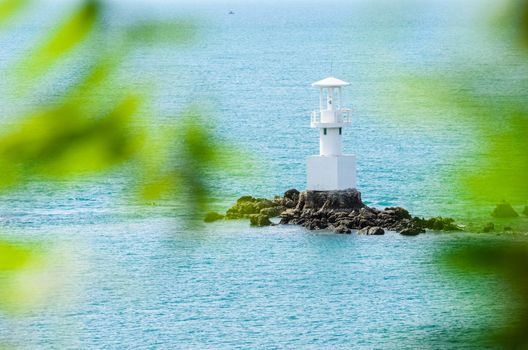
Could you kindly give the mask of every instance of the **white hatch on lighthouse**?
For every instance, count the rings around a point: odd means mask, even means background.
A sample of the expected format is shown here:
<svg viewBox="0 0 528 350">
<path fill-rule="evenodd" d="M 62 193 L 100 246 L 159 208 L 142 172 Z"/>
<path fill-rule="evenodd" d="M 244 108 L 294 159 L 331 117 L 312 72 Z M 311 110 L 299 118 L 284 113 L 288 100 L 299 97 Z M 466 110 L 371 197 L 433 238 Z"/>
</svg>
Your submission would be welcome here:
<svg viewBox="0 0 528 350">
<path fill-rule="evenodd" d="M 319 111 L 312 112 L 311 119 L 311 127 L 319 129 L 320 139 L 320 154 L 317 156 L 310 156 L 307 160 L 307 189 L 319 191 L 342 190 L 352 188 L 356 188 L 356 159 L 354 155 L 346 155 L 342 154 L 342 143 L 343 129 L 351 124 L 351 110 L 343 107 L 342 94 L 342 88 L 351 84 L 333 77 L 330 77 L 314 83 L 311 85 L 320 89 L 320 106 Z"/>
</svg>

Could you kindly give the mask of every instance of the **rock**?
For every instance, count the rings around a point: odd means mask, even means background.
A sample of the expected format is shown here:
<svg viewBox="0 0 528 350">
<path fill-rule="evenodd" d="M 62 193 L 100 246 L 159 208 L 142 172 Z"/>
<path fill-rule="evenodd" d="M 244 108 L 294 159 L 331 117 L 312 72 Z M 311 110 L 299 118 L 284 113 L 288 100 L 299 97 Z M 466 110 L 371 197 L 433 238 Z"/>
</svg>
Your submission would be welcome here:
<svg viewBox="0 0 528 350">
<path fill-rule="evenodd" d="M 263 209 L 272 208 L 279 206 L 280 204 L 266 199 L 256 198 L 249 196 L 244 196 L 239 198 L 234 206 L 229 209 L 226 213 L 226 219 L 236 219 L 247 218 L 253 214 L 259 214 Z"/>
<path fill-rule="evenodd" d="M 359 230 L 358 229 L 358 234 L 363 234 L 368 235 L 368 231 L 370 228 L 370 226 L 366 227 L 365 227 Z"/>
<path fill-rule="evenodd" d="M 425 228 L 444 231 L 461 230 L 451 218 L 438 217 L 427 219 L 413 218 L 408 211 L 400 207 L 389 207 L 382 210 L 366 206 L 361 199 L 361 193 L 355 189 L 350 189 L 338 191 L 308 191 L 300 192 L 294 189 L 290 189 L 284 193 L 283 197 L 276 196 L 273 200 L 262 199 L 249 196 L 240 197 L 235 205 L 227 211 L 225 218 L 232 219 L 249 218 L 252 225 L 257 226 L 271 225 L 270 217 L 280 216 L 282 224 L 290 224 L 299 225 L 311 230 L 318 230 L 328 228 L 338 233 L 351 233 L 351 230 L 361 230 L 360 234 L 375 235 L 384 234 L 385 230 L 397 231 L 404 235 L 415 235 L 425 232 Z"/>
<path fill-rule="evenodd" d="M 252 214 L 257 214 L 260 212 L 260 208 L 257 205 L 256 200 L 252 197 L 248 196 L 244 196 L 239 199 L 235 205 L 226 212 L 226 219 L 238 219 L 245 218 Z"/>
<path fill-rule="evenodd" d="M 370 227 L 366 227 L 358 231 L 358 234 L 371 235 L 384 235 L 385 231 L 380 227 L 374 226 L 368 226 Z"/>
<path fill-rule="evenodd" d="M 255 204 L 257 208 L 259 211 L 263 209 L 270 208 L 277 206 L 274 202 L 266 199 L 261 199 L 263 200 L 257 200 Z"/>
<path fill-rule="evenodd" d="M 271 218 L 271 217 L 275 217 L 279 216 L 282 212 L 286 210 L 286 208 L 282 206 L 272 206 L 274 207 L 264 208 L 260 210 L 260 214 L 262 214 L 267 216 Z"/>
<path fill-rule="evenodd" d="M 290 189 L 284 193 L 284 195 L 281 199 L 281 200 L 280 204 L 285 207 L 288 208 L 294 208 L 297 206 L 300 194 L 299 190 L 294 189 Z"/>
<path fill-rule="evenodd" d="M 344 225 L 338 225 L 338 226 L 334 228 L 334 232 L 344 234 L 349 234 L 351 233 L 351 229 Z"/>
<path fill-rule="evenodd" d="M 296 203 L 298 201 L 300 194 L 300 192 L 296 189 L 290 189 L 284 193 L 284 198 L 286 198 L 291 200 Z"/>
<path fill-rule="evenodd" d="M 484 232 L 486 233 L 494 231 L 495 228 L 493 223 L 488 223 L 484 226 L 483 231 Z"/>
<path fill-rule="evenodd" d="M 354 223 L 350 220 L 344 219 L 346 220 L 341 220 L 337 222 L 338 226 L 344 226 L 350 229 L 354 228 Z"/>
<path fill-rule="evenodd" d="M 296 203 L 292 200 L 288 198 L 284 198 L 282 204 L 284 207 L 289 208 L 294 208 L 296 207 Z"/>
<path fill-rule="evenodd" d="M 333 191 L 305 191 L 300 194 L 299 200 L 296 208 L 300 210 L 311 209 L 321 210 L 325 211 L 333 209 L 346 210 L 350 210 L 359 209 L 365 207 L 362 201 L 360 192 L 355 189 L 347 189 L 349 190 Z"/>
<path fill-rule="evenodd" d="M 316 219 L 313 220 L 306 223 L 305 227 L 310 230 L 318 230 L 323 229 L 327 227 L 327 224 L 324 222 L 320 220 Z"/>
<path fill-rule="evenodd" d="M 261 209 L 255 202 L 245 202 L 240 205 L 240 210 L 238 211 L 242 214 L 252 214 L 259 213 Z"/>
<path fill-rule="evenodd" d="M 241 219 L 245 217 L 241 214 L 237 212 L 231 211 L 231 209 L 227 211 L 226 214 L 225 218 L 229 220 L 232 220 Z"/>
<path fill-rule="evenodd" d="M 358 216 L 363 219 L 368 220 L 372 220 L 376 218 L 377 216 L 375 212 L 371 210 L 371 208 L 366 207 L 359 209 L 359 213 Z"/>
<path fill-rule="evenodd" d="M 277 205 L 282 205 L 283 199 L 283 197 L 277 196 L 276 195 L 273 199 L 273 202 Z"/>
<path fill-rule="evenodd" d="M 385 208 L 384 212 L 390 216 L 395 218 L 399 220 L 406 219 L 410 219 L 412 218 L 410 214 L 406 209 L 399 207 L 387 207 L 389 208 Z"/>
<path fill-rule="evenodd" d="M 260 227 L 273 225 L 272 224 L 272 222 L 270 221 L 268 216 L 261 214 L 253 214 L 249 216 L 250 222 L 252 226 L 256 226 Z"/>
<path fill-rule="evenodd" d="M 300 212 L 295 209 L 290 208 L 285 210 L 279 215 L 282 217 L 292 217 L 296 216 L 300 214 Z"/>
<path fill-rule="evenodd" d="M 252 202 L 256 199 L 254 197 L 250 196 L 244 196 L 240 197 L 237 201 L 236 204 L 239 204 L 247 202 Z"/>
<path fill-rule="evenodd" d="M 296 218 L 300 216 L 300 212 L 295 209 L 289 208 L 280 213 L 280 215 L 281 219 L 280 224 L 295 224 L 295 222 Z"/>
<path fill-rule="evenodd" d="M 374 226 L 376 227 L 372 227 L 369 231 L 369 234 L 372 235 L 384 235 L 385 233 L 385 231 L 380 227 Z"/>
<path fill-rule="evenodd" d="M 528 216 L 528 206 L 525 206 L 523 211 L 523 215 Z"/>
<path fill-rule="evenodd" d="M 508 203 L 504 201 L 502 203 L 498 204 L 491 214 L 493 217 L 500 218 L 511 218 L 520 216 L 518 214 L 509 203 Z"/>
<path fill-rule="evenodd" d="M 357 225 L 357 228 L 363 228 L 368 227 L 373 225 L 373 222 L 366 219 L 360 218 L 359 217 L 359 221 Z"/>
<path fill-rule="evenodd" d="M 357 210 L 353 210 L 347 215 L 350 217 L 356 217 L 359 213 L 359 211 Z"/>
<path fill-rule="evenodd" d="M 429 219 L 421 219 L 416 217 L 412 219 L 413 224 L 420 227 L 437 231 L 459 231 L 462 229 L 454 223 L 455 220 L 451 218 L 438 217 L 434 217 Z"/>
<path fill-rule="evenodd" d="M 415 236 L 421 233 L 424 233 L 425 231 L 425 230 L 419 227 L 415 226 L 412 226 L 405 229 L 400 232 L 401 235 L 410 236 Z"/>
<path fill-rule="evenodd" d="M 214 212 L 209 212 L 205 215 L 204 220 L 204 222 L 211 223 L 209 222 L 213 222 L 224 219 L 224 215 Z"/>
</svg>

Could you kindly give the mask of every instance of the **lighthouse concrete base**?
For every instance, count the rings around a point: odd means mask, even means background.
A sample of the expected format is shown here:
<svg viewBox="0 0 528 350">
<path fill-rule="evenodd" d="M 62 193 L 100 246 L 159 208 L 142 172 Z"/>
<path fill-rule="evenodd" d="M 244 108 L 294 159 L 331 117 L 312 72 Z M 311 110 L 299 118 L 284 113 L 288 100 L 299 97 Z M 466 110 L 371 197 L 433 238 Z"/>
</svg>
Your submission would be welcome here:
<svg viewBox="0 0 528 350">
<path fill-rule="evenodd" d="M 353 155 L 342 155 L 338 156 L 311 156 L 307 158 L 307 190 L 322 191 L 344 190 L 347 189 L 356 188 L 356 157 Z"/>
</svg>

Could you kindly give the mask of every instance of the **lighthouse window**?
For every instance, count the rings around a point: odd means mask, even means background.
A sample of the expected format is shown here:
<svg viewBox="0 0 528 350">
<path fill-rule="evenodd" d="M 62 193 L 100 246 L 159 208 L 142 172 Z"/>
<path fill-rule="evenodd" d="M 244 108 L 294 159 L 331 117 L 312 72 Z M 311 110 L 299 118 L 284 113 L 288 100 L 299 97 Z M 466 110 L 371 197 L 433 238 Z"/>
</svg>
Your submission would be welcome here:
<svg viewBox="0 0 528 350">
<path fill-rule="evenodd" d="M 327 135 L 327 128 L 324 128 L 324 135 Z"/>
<path fill-rule="evenodd" d="M 339 128 L 339 135 L 343 134 L 342 133 L 342 128 Z"/>
</svg>

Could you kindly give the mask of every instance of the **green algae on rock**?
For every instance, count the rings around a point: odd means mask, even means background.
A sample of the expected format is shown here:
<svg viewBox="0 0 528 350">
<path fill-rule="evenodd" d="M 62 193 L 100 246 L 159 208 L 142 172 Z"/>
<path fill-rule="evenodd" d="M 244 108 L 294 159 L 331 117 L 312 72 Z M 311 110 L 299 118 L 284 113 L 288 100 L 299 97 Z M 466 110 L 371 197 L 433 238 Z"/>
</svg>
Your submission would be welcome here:
<svg viewBox="0 0 528 350">
<path fill-rule="evenodd" d="M 270 221 L 269 217 L 263 214 L 251 214 L 249 217 L 251 226 L 259 226 L 257 227 L 270 226 L 274 224 Z"/>
<path fill-rule="evenodd" d="M 204 222 L 210 223 L 208 222 L 213 222 L 224 219 L 224 215 L 220 214 L 216 212 L 208 212 L 205 216 L 204 218 Z"/>
</svg>

